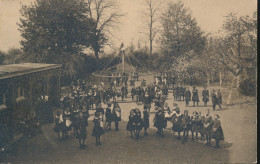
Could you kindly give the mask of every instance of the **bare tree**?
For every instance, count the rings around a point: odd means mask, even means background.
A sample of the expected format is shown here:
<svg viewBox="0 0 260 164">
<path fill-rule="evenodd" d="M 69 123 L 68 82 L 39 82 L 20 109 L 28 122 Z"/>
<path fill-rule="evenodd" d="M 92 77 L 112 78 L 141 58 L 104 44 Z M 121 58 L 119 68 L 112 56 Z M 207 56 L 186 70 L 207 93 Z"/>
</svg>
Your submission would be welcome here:
<svg viewBox="0 0 260 164">
<path fill-rule="evenodd" d="M 160 29 L 157 23 L 160 21 L 160 7 L 162 3 L 162 0 L 145 0 L 146 9 L 145 9 L 144 13 L 146 21 L 145 20 L 145 25 L 148 32 L 144 32 L 144 34 L 148 37 L 150 46 L 150 58 L 153 52 L 153 42 L 156 36 L 160 30 Z"/>
<path fill-rule="evenodd" d="M 112 44 L 109 41 L 113 35 L 112 29 L 117 29 L 118 27 L 117 25 L 120 23 L 119 20 L 120 17 L 125 16 L 119 10 L 119 5 L 116 0 L 87 0 L 87 1 L 89 8 L 89 14 L 92 19 L 96 22 L 95 29 L 92 38 L 91 43 L 92 41 L 92 48 L 95 54 L 95 56 L 97 59 L 99 54 L 104 46 L 104 45 L 108 45 Z"/>
</svg>

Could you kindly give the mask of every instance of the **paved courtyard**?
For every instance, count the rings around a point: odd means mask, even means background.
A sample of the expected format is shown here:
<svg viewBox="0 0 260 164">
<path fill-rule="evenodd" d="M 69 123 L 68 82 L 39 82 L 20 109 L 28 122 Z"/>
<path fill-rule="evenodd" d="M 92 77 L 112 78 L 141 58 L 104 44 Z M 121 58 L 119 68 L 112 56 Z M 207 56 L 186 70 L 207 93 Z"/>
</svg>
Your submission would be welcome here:
<svg viewBox="0 0 260 164">
<path fill-rule="evenodd" d="M 191 141 L 191 134 L 187 143 L 183 144 L 177 139 L 175 134 L 170 130 L 172 125 L 169 121 L 165 137 L 162 138 L 156 135 L 156 130 L 153 126 L 153 120 L 155 112 L 152 104 L 150 119 L 150 127 L 148 130 L 149 136 L 143 136 L 143 130 L 141 133 L 141 137 L 138 141 L 130 137 L 130 133 L 126 130 L 126 126 L 128 119 L 129 112 L 132 108 L 139 107 L 142 111 L 142 105 L 138 105 L 134 102 L 130 102 L 130 98 L 128 98 L 126 103 L 119 103 L 122 110 L 122 120 L 119 125 L 120 131 L 114 131 L 114 124 L 112 124 L 112 131 L 106 132 L 101 138 L 102 146 L 95 146 L 95 138 L 91 136 L 93 125 L 93 115 L 89 119 L 89 126 L 87 127 L 88 137 L 86 143 L 87 145 L 85 149 L 80 149 L 77 139 L 71 133 L 69 139 L 62 141 L 58 141 L 57 135 L 53 132 L 54 124 L 42 125 L 42 133 L 30 139 L 24 137 L 13 145 L 13 149 L 4 156 L 1 156 L 0 163 L 90 163 L 108 163 L 112 164 L 119 163 L 138 163 L 142 164 L 149 163 L 236 163 L 252 163 L 256 162 L 257 141 L 256 108 L 256 98 L 246 97 L 235 95 L 233 101 L 234 105 L 225 105 L 227 97 L 228 90 L 224 88 L 220 88 L 222 92 L 224 105 L 222 110 L 212 111 L 212 106 L 211 101 L 208 107 L 204 107 L 201 101 L 198 107 L 185 107 L 185 101 L 175 101 L 179 106 L 182 113 L 186 108 L 191 115 L 193 111 L 198 111 L 205 115 L 206 110 L 210 109 L 212 116 L 216 113 L 220 115 L 225 138 L 225 141 L 221 143 L 221 149 L 216 149 L 212 147 L 206 146 L 204 142 L 200 141 Z M 171 91 L 167 101 L 170 107 L 173 107 L 174 100 Z M 199 86 L 200 100 L 202 88 Z M 151 82 L 151 77 L 146 80 Z M 107 106 L 103 104 L 104 109 Z"/>
</svg>

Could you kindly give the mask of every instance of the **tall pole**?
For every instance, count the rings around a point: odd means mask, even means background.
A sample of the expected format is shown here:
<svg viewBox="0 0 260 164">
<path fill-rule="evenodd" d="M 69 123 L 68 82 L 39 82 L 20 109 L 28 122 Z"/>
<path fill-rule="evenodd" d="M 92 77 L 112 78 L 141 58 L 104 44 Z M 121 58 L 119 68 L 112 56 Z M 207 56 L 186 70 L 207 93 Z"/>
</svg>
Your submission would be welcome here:
<svg viewBox="0 0 260 164">
<path fill-rule="evenodd" d="M 123 69 L 123 73 L 125 73 L 125 54 L 123 50 L 122 53 L 122 63 Z"/>
</svg>

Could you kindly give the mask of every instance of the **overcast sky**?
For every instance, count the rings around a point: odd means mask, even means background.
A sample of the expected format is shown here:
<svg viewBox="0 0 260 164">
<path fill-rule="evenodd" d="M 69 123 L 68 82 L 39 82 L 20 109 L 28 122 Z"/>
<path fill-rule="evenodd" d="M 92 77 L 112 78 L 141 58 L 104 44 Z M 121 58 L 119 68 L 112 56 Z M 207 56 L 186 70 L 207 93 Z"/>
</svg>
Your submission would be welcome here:
<svg viewBox="0 0 260 164">
<path fill-rule="evenodd" d="M 252 16 L 253 12 L 257 10 L 257 0 L 182 0 L 185 6 L 190 8 L 192 12 L 192 16 L 197 20 L 198 24 L 204 32 L 209 33 L 215 33 L 219 30 L 222 25 L 224 20 L 224 16 L 231 12 L 239 13 L 237 15 L 248 15 Z M 143 24 L 142 13 L 144 9 L 143 0 L 119 0 L 120 2 L 122 10 L 126 14 L 122 21 L 120 25 L 120 30 L 116 31 L 114 39 L 115 45 L 118 48 L 123 41 L 127 47 L 132 41 L 135 45 L 139 39 L 143 44 L 146 42 L 142 34 L 141 35 Z M 0 50 L 7 51 L 9 48 L 14 47 L 19 48 L 20 44 L 19 42 L 21 39 L 20 34 L 18 30 L 18 26 L 16 24 L 19 20 L 20 15 L 19 10 L 21 6 L 20 3 L 27 4 L 34 0 L 0 0 Z M 170 1 L 176 2 L 178 0 L 165 0 L 165 4 Z M 162 8 L 166 10 L 166 6 Z"/>
</svg>

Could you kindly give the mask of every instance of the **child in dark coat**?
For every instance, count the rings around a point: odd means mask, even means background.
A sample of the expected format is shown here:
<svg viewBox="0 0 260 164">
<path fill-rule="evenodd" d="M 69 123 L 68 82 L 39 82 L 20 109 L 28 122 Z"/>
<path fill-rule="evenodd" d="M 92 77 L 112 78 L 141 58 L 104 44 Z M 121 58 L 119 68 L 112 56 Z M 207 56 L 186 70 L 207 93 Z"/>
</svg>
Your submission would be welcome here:
<svg viewBox="0 0 260 164">
<path fill-rule="evenodd" d="M 148 110 L 145 106 L 144 108 L 143 115 L 143 121 L 144 131 L 144 135 L 147 136 L 148 135 L 147 130 L 149 127 L 149 108 Z"/>
<path fill-rule="evenodd" d="M 111 103 L 108 103 L 108 108 L 107 106 L 105 115 L 106 119 L 106 125 L 105 129 L 107 130 L 111 130 L 111 123 L 113 118 L 111 117 L 113 117 L 111 107 Z"/>
<path fill-rule="evenodd" d="M 87 137 L 87 132 L 86 127 L 88 126 L 87 117 L 84 117 L 83 113 L 81 112 L 80 111 L 79 116 L 77 120 L 77 123 L 79 128 L 78 132 L 78 136 L 80 147 L 80 148 L 84 148 L 85 146 L 85 141 Z"/>
<path fill-rule="evenodd" d="M 93 121 L 94 123 L 93 131 L 92 132 L 92 136 L 95 137 L 96 137 L 96 146 L 101 145 L 100 138 L 100 136 L 104 134 L 103 123 L 102 118 L 102 114 L 98 112 L 95 112 L 95 116 Z"/>
<path fill-rule="evenodd" d="M 224 140 L 224 136 L 223 131 L 222 129 L 220 119 L 219 121 L 220 116 L 217 114 L 215 114 L 214 117 L 212 128 L 212 138 L 216 140 L 216 143 L 215 148 L 219 148 L 220 146 L 219 144 L 221 140 Z"/>
</svg>

